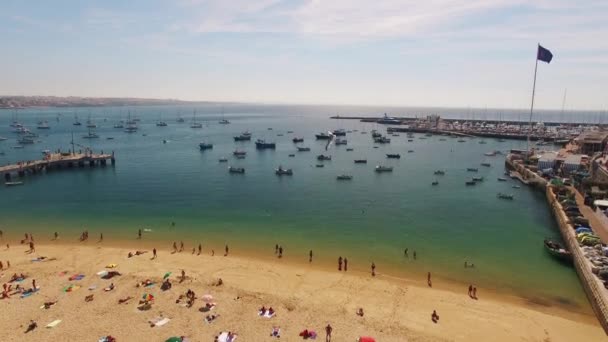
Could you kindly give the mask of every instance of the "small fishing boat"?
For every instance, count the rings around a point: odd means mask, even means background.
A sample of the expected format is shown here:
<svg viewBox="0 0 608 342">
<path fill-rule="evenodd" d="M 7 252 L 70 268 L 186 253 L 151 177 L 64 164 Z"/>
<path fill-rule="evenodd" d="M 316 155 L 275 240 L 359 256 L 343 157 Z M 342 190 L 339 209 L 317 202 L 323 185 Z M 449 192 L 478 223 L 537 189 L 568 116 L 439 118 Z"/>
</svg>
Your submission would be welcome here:
<svg viewBox="0 0 608 342">
<path fill-rule="evenodd" d="M 357 163 L 366 164 L 367 162 L 367 160 L 365 159 L 358 159 L 353 161 L 355 162 L 353 163 Z"/>
<path fill-rule="evenodd" d="M 179 116 L 176 121 L 176 122 L 180 123 L 184 123 L 185 122 L 185 118 L 184 120 L 181 116 Z"/>
<path fill-rule="evenodd" d="M 199 129 L 203 128 L 203 127 L 202 123 L 194 122 L 193 122 L 190 127 L 191 128 L 195 129 Z"/>
<path fill-rule="evenodd" d="M 15 181 L 17 182 L 5 182 L 5 186 L 16 186 L 23 185 L 24 183 L 20 181 Z"/>
<path fill-rule="evenodd" d="M 415 140 L 412 139 L 408 139 L 408 142 L 413 142 Z"/>
<path fill-rule="evenodd" d="M 347 144 L 347 140 L 346 139 L 342 139 L 338 138 L 337 140 L 336 138 L 335 144 L 338 145 L 345 145 Z"/>
<path fill-rule="evenodd" d="M 387 158 L 392 159 L 400 159 L 400 154 L 386 154 Z"/>
<path fill-rule="evenodd" d="M 295 157 L 295 154 L 290 154 L 287 156 L 291 157 Z"/>
<path fill-rule="evenodd" d="M 279 166 L 276 170 L 275 168 L 275 174 L 280 176 L 285 175 L 291 175 L 293 174 L 292 169 L 285 169 L 281 167 L 283 166 Z"/>
<path fill-rule="evenodd" d="M 414 150 L 409 150 L 406 152 L 410 153 L 414 153 Z"/>
<path fill-rule="evenodd" d="M 124 129 L 124 124 L 121 122 L 118 123 L 113 126 L 113 128 L 118 129 Z"/>
<path fill-rule="evenodd" d="M 221 157 L 220 159 L 219 157 L 219 162 L 221 163 L 226 162 L 229 160 L 225 157 Z"/>
<path fill-rule="evenodd" d="M 492 152 L 487 152 L 483 154 L 486 156 L 496 156 L 497 152 L 498 151 L 490 151 Z"/>
<path fill-rule="evenodd" d="M 345 150 L 350 152 L 354 150 L 353 148 L 348 148 Z"/>
<path fill-rule="evenodd" d="M 312 150 L 308 147 L 298 147 L 297 150 L 298 148 L 298 152 L 304 152 Z"/>
<path fill-rule="evenodd" d="M 29 137 L 20 137 L 22 138 L 18 139 L 18 143 L 22 145 L 25 144 L 34 144 L 35 142 L 35 140 Z"/>
<path fill-rule="evenodd" d="M 549 254 L 561 261 L 567 262 L 571 262 L 572 260 L 572 254 L 563 247 L 560 244 L 549 239 L 545 239 L 544 244 L 545 248 Z"/>
<path fill-rule="evenodd" d="M 520 189 L 521 187 L 518 185 L 513 185 L 512 188 L 516 189 Z"/>
<path fill-rule="evenodd" d="M 288 130 L 287 133 L 289 134 L 294 132 L 292 130 Z"/>
<path fill-rule="evenodd" d="M 342 174 L 337 176 L 337 180 L 352 180 L 353 176 L 351 175 Z"/>
<path fill-rule="evenodd" d="M 463 143 L 467 141 L 463 139 L 459 139 L 460 140 L 456 140 L 458 141 L 456 142 Z"/>
<path fill-rule="evenodd" d="M 497 196 L 500 199 L 512 200 L 514 199 L 513 195 L 509 194 L 498 193 Z"/>
<path fill-rule="evenodd" d="M 106 140 L 114 140 L 114 137 L 107 137 Z"/>
<path fill-rule="evenodd" d="M 478 172 L 478 169 L 476 168 L 467 168 L 467 171 L 470 172 Z"/>
<path fill-rule="evenodd" d="M 382 134 L 376 131 L 377 130 L 372 130 L 372 138 L 378 138 L 382 137 Z"/>
<path fill-rule="evenodd" d="M 381 172 L 391 172 L 393 171 L 393 167 L 378 165 L 375 167 L 375 171 L 380 173 Z"/>
<path fill-rule="evenodd" d="M 0 141 L 4 141 L 9 139 L 8 138 L 0 136 Z"/>
<path fill-rule="evenodd" d="M 156 126 L 161 127 L 165 127 L 169 125 L 167 123 L 163 121 L 160 121 L 156 123 Z"/>
<path fill-rule="evenodd" d="M 326 160 L 331 160 L 331 156 L 327 155 L 328 156 L 324 155 L 318 155 L 317 158 L 317 160 L 321 161 Z"/>
<path fill-rule="evenodd" d="M 79 120 L 77 115 L 75 115 L 75 121 L 73 123 L 74 126 L 80 126 L 82 125 L 80 121 Z"/>
<path fill-rule="evenodd" d="M 465 185 L 469 186 L 473 186 L 477 184 L 478 183 L 472 180 L 468 181 L 467 182 L 466 180 Z"/>
<path fill-rule="evenodd" d="M 50 129 L 50 127 L 47 121 L 43 121 L 43 122 L 38 123 L 37 128 L 38 129 Z"/>
<path fill-rule="evenodd" d="M 441 170 L 436 170 L 435 172 L 434 170 L 434 175 L 445 175 L 445 171 Z"/>
<path fill-rule="evenodd" d="M 233 155 L 238 156 L 245 156 L 247 152 L 245 151 L 235 150 L 233 153 Z"/>
<path fill-rule="evenodd" d="M 236 173 L 243 174 L 245 173 L 245 169 L 241 167 L 239 168 L 234 167 L 230 166 L 228 169 L 229 173 Z"/>
<path fill-rule="evenodd" d="M 295 137 L 292 139 L 293 143 L 299 143 L 304 142 L 304 138 L 300 137 Z"/>
<path fill-rule="evenodd" d="M 332 132 L 333 135 L 338 136 L 344 136 L 346 135 L 346 131 L 343 129 L 337 129 Z"/>
<path fill-rule="evenodd" d="M 319 140 L 330 140 L 332 136 L 326 133 L 318 133 L 320 134 L 315 134 L 316 139 Z"/>
<path fill-rule="evenodd" d="M 223 119 L 219 121 L 219 124 L 230 124 L 230 121 L 226 119 Z"/>
<path fill-rule="evenodd" d="M 256 148 L 257 149 L 274 149 L 276 148 L 276 144 L 273 142 L 267 142 L 261 139 L 259 139 L 255 142 Z"/>
<path fill-rule="evenodd" d="M 324 166 L 324 164 L 316 164 L 316 167 L 319 168 L 323 168 Z"/>
<path fill-rule="evenodd" d="M 507 181 L 507 179 L 502 177 L 498 177 L 498 181 L 505 182 Z"/>
<path fill-rule="evenodd" d="M 473 177 L 472 180 L 476 182 L 482 182 L 484 179 L 484 177 Z"/>
<path fill-rule="evenodd" d="M 209 143 L 202 142 L 198 144 L 200 145 L 199 146 L 200 150 L 206 150 L 211 149 L 213 148 L 213 144 Z"/>
<path fill-rule="evenodd" d="M 375 143 L 379 143 L 384 144 L 389 143 L 391 142 L 390 138 L 384 137 L 378 137 L 380 138 L 375 138 L 374 141 Z"/>
<path fill-rule="evenodd" d="M 163 144 L 169 143 L 168 142 L 168 140 L 167 139 L 163 139 Z"/>
<path fill-rule="evenodd" d="M 438 185 L 440 183 L 437 181 L 433 181 L 432 184 L 434 186 Z"/>
<path fill-rule="evenodd" d="M 481 166 L 487 167 L 491 167 L 491 164 L 486 162 L 482 162 L 484 163 L 481 163 Z"/>
<path fill-rule="evenodd" d="M 247 134 L 243 133 L 241 135 L 237 136 L 234 137 L 234 141 L 250 141 L 251 139 L 251 134 Z"/>
</svg>

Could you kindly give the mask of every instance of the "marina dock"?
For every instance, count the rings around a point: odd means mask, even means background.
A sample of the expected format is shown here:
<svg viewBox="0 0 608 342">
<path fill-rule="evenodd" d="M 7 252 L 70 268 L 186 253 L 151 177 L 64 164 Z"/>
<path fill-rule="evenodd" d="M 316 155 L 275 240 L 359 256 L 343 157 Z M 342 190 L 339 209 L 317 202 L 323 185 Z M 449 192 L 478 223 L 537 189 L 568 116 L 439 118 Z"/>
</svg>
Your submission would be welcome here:
<svg viewBox="0 0 608 342">
<path fill-rule="evenodd" d="M 0 168 L 0 173 L 6 182 L 10 182 L 13 176 L 23 177 L 27 174 L 37 174 L 47 170 L 68 168 L 82 168 L 86 166 L 93 167 L 98 165 L 104 167 L 109 160 L 113 166 L 115 163 L 115 157 L 113 152 L 110 154 L 96 154 L 88 152 L 86 153 L 47 153 L 43 159 L 31 161 L 25 161 L 14 164 L 2 166 Z"/>
</svg>

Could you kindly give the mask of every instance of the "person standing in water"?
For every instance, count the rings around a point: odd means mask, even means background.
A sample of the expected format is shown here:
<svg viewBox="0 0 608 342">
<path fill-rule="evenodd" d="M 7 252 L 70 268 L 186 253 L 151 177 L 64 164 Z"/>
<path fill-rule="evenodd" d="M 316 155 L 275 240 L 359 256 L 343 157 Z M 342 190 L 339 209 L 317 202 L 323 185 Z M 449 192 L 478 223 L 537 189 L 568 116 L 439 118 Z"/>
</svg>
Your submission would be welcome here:
<svg viewBox="0 0 608 342">
<path fill-rule="evenodd" d="M 138 231 L 138 239 L 141 239 L 142 237 L 142 231 L 140 228 Z"/>
<path fill-rule="evenodd" d="M 338 259 L 338 270 L 341 271 L 342 271 L 342 264 L 343 260 L 341 256 Z"/>
<path fill-rule="evenodd" d="M 428 272 L 427 277 L 427 283 L 429 287 L 432 287 L 431 274 L 431 272 Z"/>
<path fill-rule="evenodd" d="M 103 240 L 103 233 L 100 233 L 100 237 L 99 242 L 102 242 Z"/>
<path fill-rule="evenodd" d="M 313 252 L 311 249 L 309 252 L 309 263 L 313 262 L 312 261 L 313 256 Z"/>
<path fill-rule="evenodd" d="M 344 259 L 344 270 L 346 273 L 348 266 L 348 261 L 346 257 Z"/>
<path fill-rule="evenodd" d="M 275 255 L 277 255 L 278 254 L 279 246 L 278 244 L 275 244 Z"/>
<path fill-rule="evenodd" d="M 281 245 L 279 248 L 279 251 L 278 258 L 282 258 L 283 253 L 283 249 Z"/>
<path fill-rule="evenodd" d="M 223 256 L 228 256 L 229 252 L 229 248 L 227 244 L 225 246 L 225 255 Z"/>
<path fill-rule="evenodd" d="M 409 258 L 408 253 L 408 249 L 407 247 L 404 251 L 404 256 Z"/>
<path fill-rule="evenodd" d="M 376 266 L 374 262 L 372 262 L 371 267 L 371 272 L 373 277 L 375 277 L 375 270 Z"/>
<path fill-rule="evenodd" d="M 202 252 L 202 244 L 199 243 L 198 248 L 198 254 L 196 255 L 200 255 Z"/>
</svg>

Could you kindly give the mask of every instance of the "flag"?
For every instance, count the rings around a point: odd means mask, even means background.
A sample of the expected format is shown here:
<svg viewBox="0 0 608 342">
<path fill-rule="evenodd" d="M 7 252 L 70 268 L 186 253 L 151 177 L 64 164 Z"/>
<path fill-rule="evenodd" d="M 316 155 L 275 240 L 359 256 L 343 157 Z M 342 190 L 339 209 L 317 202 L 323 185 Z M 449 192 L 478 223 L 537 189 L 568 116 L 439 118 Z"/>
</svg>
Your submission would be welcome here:
<svg viewBox="0 0 608 342">
<path fill-rule="evenodd" d="M 553 57 L 553 54 L 547 49 L 543 47 L 539 44 L 538 47 L 537 56 L 537 60 L 544 61 L 542 62 L 550 63 Z"/>
</svg>

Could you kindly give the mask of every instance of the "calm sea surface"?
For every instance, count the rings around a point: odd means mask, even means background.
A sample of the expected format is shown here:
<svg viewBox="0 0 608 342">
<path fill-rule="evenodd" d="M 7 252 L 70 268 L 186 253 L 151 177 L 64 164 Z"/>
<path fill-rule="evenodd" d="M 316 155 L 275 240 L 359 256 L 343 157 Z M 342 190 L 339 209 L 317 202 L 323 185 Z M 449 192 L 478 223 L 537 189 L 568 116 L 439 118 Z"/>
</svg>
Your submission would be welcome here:
<svg viewBox="0 0 608 342">
<path fill-rule="evenodd" d="M 13 238 L 29 230 L 41 238 L 55 231 L 75 237 L 86 227 L 95 239 L 101 230 L 107 239 L 122 240 L 133 238 L 138 228 L 150 228 L 145 239 L 167 243 L 183 240 L 188 248 L 202 241 L 204 247 L 220 251 L 226 241 L 236 252 L 240 248 L 257 253 L 272 253 L 275 242 L 284 246 L 286 257 L 306 260 L 309 249 L 313 249 L 317 260 L 333 264 L 338 256 L 347 256 L 352 269 L 367 270 L 373 260 L 380 270 L 399 276 L 406 275 L 423 278 L 426 271 L 461 282 L 474 283 L 527 297 L 541 298 L 551 303 L 569 304 L 583 312 L 589 309 L 574 270 L 551 259 L 543 248 L 543 237 L 558 237 L 558 232 L 542 193 L 527 188 L 513 189 L 514 181 L 498 182 L 504 171 L 504 156 L 485 157 L 484 152 L 525 147 L 525 142 L 472 139 L 462 143 L 448 137 L 415 135 L 411 143 L 404 132 L 385 145 L 373 144 L 371 137 L 372 128 L 385 133 L 385 127 L 373 124 L 329 119 L 330 115 L 379 115 L 380 109 L 366 108 L 357 110 L 335 107 L 226 105 L 224 111 L 230 125 L 220 125 L 222 107 L 213 105 L 196 106 L 197 120 L 203 123 L 203 129 L 191 129 L 193 106 L 25 109 L 19 111 L 18 120 L 40 135 L 37 143 L 15 150 L 16 136 L 9 126 L 15 111 L 0 110 L 0 135 L 10 139 L 0 143 L 0 164 L 41 158 L 43 150 L 69 149 L 73 133 L 76 149 L 91 148 L 95 151 L 115 151 L 117 162 L 114 167 L 53 172 L 40 176 L 27 176 L 22 187 L 0 188 L 0 225 Z M 325 151 L 325 141 L 315 141 L 313 134 L 339 128 L 354 131 L 346 136 L 348 146 L 331 146 Z M 138 133 L 129 134 L 113 127 L 118 121 L 126 119 L 129 112 L 140 120 Z M 425 111 L 410 109 L 394 115 L 439 113 L 447 117 L 468 117 L 467 111 L 429 109 Z M 99 139 L 84 140 L 88 116 L 98 125 Z M 278 143 L 276 150 L 256 151 L 254 141 L 257 137 Z M 291 138 L 301 135 L 312 152 L 298 152 Z M 232 137 L 247 129 L 253 134 L 252 142 L 234 142 Z M 293 176 L 277 177 L 273 170 L 280 165 L 294 170 Z M 394 172 L 378 174 L 373 171 L 376 164 L 394 166 Z M 469 188 L 464 183 L 473 176 L 483 176 L 485 181 Z M 322 153 L 333 156 L 318 169 L 316 156 Z M 203 140 L 215 144 L 212 150 L 200 151 L 197 144 Z M 229 165 L 247 169 L 244 175 L 228 174 Z M 515 201 L 498 200 L 497 192 L 513 193 Z M 237 160 L 231 154 L 236 149 L 248 151 L 245 159 Z M 36 122 L 48 120 L 51 130 L 36 130 Z M 353 175 L 352 181 L 337 181 L 336 176 L 343 173 Z M 598 116 L 581 113 L 578 119 L 593 122 Z M 515 118 L 522 113 L 500 113 L 503 119 Z M 401 153 L 401 159 L 386 159 L 386 153 Z M 475 270 L 462 268 L 465 260 L 476 264 Z M 545 113 L 545 120 L 558 119 L 559 113 Z M 467 166 L 480 168 L 477 174 L 466 172 Z M 168 127 L 156 127 L 158 119 L 168 122 Z M 353 159 L 368 159 L 368 164 L 354 164 Z M 402 257 L 404 248 L 410 249 L 410 259 Z M 76 114 L 83 126 L 72 126 Z M 445 176 L 434 176 L 433 171 L 446 170 Z M 228 157 L 228 163 L 218 163 L 219 157 Z M 419 258 L 413 262 L 411 255 L 415 249 Z M 178 115 L 186 119 L 186 123 L 177 123 Z M 439 186 L 430 186 L 434 180 L 439 180 Z M 479 166 L 488 161 L 492 167 Z"/>
</svg>

